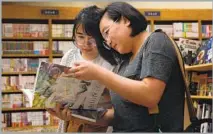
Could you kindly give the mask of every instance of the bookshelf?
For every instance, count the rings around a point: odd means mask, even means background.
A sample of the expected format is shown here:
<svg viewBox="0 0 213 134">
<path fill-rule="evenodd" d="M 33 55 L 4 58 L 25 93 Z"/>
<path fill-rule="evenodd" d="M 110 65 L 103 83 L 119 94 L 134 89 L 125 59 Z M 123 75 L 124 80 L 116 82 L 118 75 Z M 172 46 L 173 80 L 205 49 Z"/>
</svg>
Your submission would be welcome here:
<svg viewBox="0 0 213 134">
<path fill-rule="evenodd" d="M 68 37 L 53 37 L 53 39 L 51 40 L 56 41 L 72 41 L 74 40 Z"/>
<path fill-rule="evenodd" d="M 46 125 L 45 126 L 43 125 L 39 126 L 31 126 L 17 127 L 7 127 L 2 129 L 4 133 L 5 132 L 9 132 L 13 131 L 17 132 L 18 130 L 18 132 L 22 131 L 26 131 L 30 129 L 30 130 L 35 129 L 39 129 L 37 128 L 44 129 L 52 129 L 56 130 L 58 126 Z M 31 130 L 30 132 L 32 132 Z M 36 130 L 35 132 L 37 132 Z"/>
<path fill-rule="evenodd" d="M 22 94 L 23 92 L 19 90 L 15 91 L 16 90 L 9 90 L 5 91 L 2 91 L 2 94 Z"/>
<path fill-rule="evenodd" d="M 212 72 L 212 66 L 213 64 L 211 63 L 205 63 L 207 64 L 202 64 L 189 66 L 185 66 L 185 68 L 187 75 L 191 74 L 193 72 L 201 73 L 206 72 L 210 72 L 208 71 Z M 193 103 L 197 102 L 196 103 L 196 105 L 198 104 L 197 101 L 199 102 L 200 100 L 203 104 L 203 101 L 207 101 L 211 102 L 207 104 L 210 104 L 212 107 L 212 104 L 213 96 L 207 96 L 201 95 L 203 96 L 197 95 L 191 95 L 191 97 L 193 101 Z M 186 128 L 190 123 L 189 115 L 188 110 L 188 108 L 186 103 L 185 101 L 184 116 L 184 128 Z M 195 108 L 197 108 L 197 106 L 195 106 L 195 104 L 194 104 Z M 201 89 L 197 89 L 200 90 L 201 90 Z M 200 88 L 200 86 L 198 87 Z"/>
<path fill-rule="evenodd" d="M 20 112 L 33 111 L 46 111 L 46 109 L 44 108 L 2 108 L 2 113 L 11 112 Z"/>
<path fill-rule="evenodd" d="M 201 99 L 212 100 L 213 98 L 213 96 L 200 96 L 192 95 L 191 98 L 194 99 Z"/>
<path fill-rule="evenodd" d="M 17 5 L 4 5 L 3 3 L 2 8 L 2 18 L 3 18 L 2 22 L 4 23 L 37 24 L 47 24 L 48 26 L 48 36 L 43 38 L 39 37 L 3 37 L 2 40 L 5 41 L 18 41 L 16 40 L 25 41 L 48 41 L 49 45 L 48 49 L 52 50 L 53 49 L 53 42 L 56 41 L 72 41 L 71 37 L 54 37 L 53 34 L 54 25 L 67 25 L 72 24 L 75 22 L 73 20 L 75 16 L 81 9 L 81 8 L 74 7 L 70 8 L 56 7 L 48 7 L 48 9 L 52 9 L 59 10 L 61 14 L 57 15 L 44 15 L 40 13 L 42 9 L 46 9 L 46 7 Z M 175 22 L 194 22 L 198 23 L 198 27 L 199 35 L 198 37 L 188 37 L 186 38 L 198 40 L 206 39 L 208 37 L 202 37 L 202 24 L 211 24 L 212 14 L 211 10 L 205 9 L 186 9 L 182 10 L 178 9 L 155 9 L 155 11 L 160 11 L 161 15 L 162 16 L 147 16 L 147 19 L 149 23 L 151 31 L 154 31 L 154 27 L 159 24 L 162 25 L 167 24 L 171 24 Z M 62 57 L 62 55 L 53 54 L 52 51 L 50 51 L 51 52 L 47 55 L 5 55 L 1 56 L 4 58 L 17 56 L 18 57 L 48 57 L 50 62 L 52 62 L 54 57 Z M 153 9 L 138 9 L 143 13 L 146 11 L 153 11 Z M 30 12 L 23 14 L 22 11 L 26 11 L 26 10 Z M 178 38 L 180 37 L 172 37 L 176 40 L 180 39 Z M 17 12 L 15 11 L 13 10 L 17 10 Z"/>
<path fill-rule="evenodd" d="M 3 36 L 2 41 L 46 41 L 50 40 L 48 38 L 44 38 L 30 37 L 22 37 L 24 38 L 20 37 L 4 37 Z"/>
<path fill-rule="evenodd" d="M 36 75 L 36 72 L 2 72 L 2 75 Z"/>
<path fill-rule="evenodd" d="M 57 128 L 57 126 L 53 126 L 47 125 L 45 126 L 26 126 L 22 127 L 23 129 L 34 128 L 44 127 L 49 128 L 50 127 Z M 18 129 L 18 127 L 9 127 L 5 128 L 5 130 L 16 129 Z"/>
<path fill-rule="evenodd" d="M 3 54 L 1 58 L 48 58 L 49 62 L 53 62 L 54 58 L 60 58 L 64 55 L 62 54 L 53 53 L 54 46 L 54 42 L 63 42 L 70 41 L 68 42 L 74 41 L 69 37 L 53 37 L 54 32 L 53 27 L 56 27 L 53 25 L 60 25 L 73 24 L 73 20 L 76 15 L 82 8 L 76 7 L 69 8 L 67 7 L 48 7 L 16 5 L 6 5 L 2 4 L 2 23 L 29 24 L 46 24 L 48 28 L 48 36 L 44 37 L 3 37 L 1 41 L 44 41 L 48 42 L 48 47 L 49 53 L 45 55 L 37 54 Z M 146 11 L 160 11 L 160 16 L 148 16 L 146 17 L 149 23 L 151 32 L 155 30 L 155 25 L 173 25 L 174 22 L 197 23 L 198 27 L 198 37 L 186 37 L 190 39 L 200 40 L 200 41 L 208 39 L 208 37 L 203 36 L 202 29 L 202 25 L 212 25 L 212 10 L 208 9 L 149 9 L 138 9 L 143 13 Z M 202 65 L 186 67 L 186 71 L 203 71 L 212 69 L 212 65 L 208 64 L 206 65 Z M 25 75 L 36 75 L 36 72 L 30 72 L 3 72 L 1 76 Z M 60 10 L 59 15 L 45 15 L 41 14 L 41 9 L 47 9 Z M 18 109 L 2 109 L 3 112 L 9 112 L 26 111 L 45 110 L 43 109 L 20 108 Z M 192 96 L 193 99 L 206 99 L 208 97 Z M 16 91 L 3 91 L 2 94 L 12 93 L 16 93 Z M 172 36 L 176 41 L 180 38 Z M 184 126 L 187 126 L 187 120 L 184 122 Z M 185 114 L 186 118 L 188 116 Z"/>
<path fill-rule="evenodd" d="M 15 58 L 19 57 L 26 58 L 24 57 L 29 58 L 33 58 L 31 57 L 36 58 L 46 58 L 50 57 L 47 55 L 43 55 L 31 54 L 4 54 L 3 53 L 2 58 L 13 58 L 17 57 Z"/>
<path fill-rule="evenodd" d="M 207 63 L 209 64 L 203 64 L 191 66 L 185 66 L 186 71 L 211 71 L 213 66 L 213 64 L 211 63 Z"/>
</svg>

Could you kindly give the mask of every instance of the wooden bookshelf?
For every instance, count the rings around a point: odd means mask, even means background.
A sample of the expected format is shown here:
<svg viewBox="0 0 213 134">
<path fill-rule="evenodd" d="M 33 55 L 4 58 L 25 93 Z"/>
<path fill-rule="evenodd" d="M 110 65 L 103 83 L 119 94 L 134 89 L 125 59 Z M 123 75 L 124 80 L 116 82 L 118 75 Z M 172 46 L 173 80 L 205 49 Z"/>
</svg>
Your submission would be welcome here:
<svg viewBox="0 0 213 134">
<path fill-rule="evenodd" d="M 2 8 L 2 16 L 3 22 L 18 23 L 18 22 L 25 23 L 40 24 L 40 23 L 44 24 L 48 24 L 49 32 L 49 36 L 46 38 L 35 38 L 31 37 L 15 38 L 10 38 L 4 37 L 3 40 L 21 40 L 25 41 L 34 40 L 36 41 L 45 40 L 49 42 L 49 49 L 52 50 L 52 45 L 53 41 L 73 41 L 70 37 L 66 38 L 67 37 L 52 37 L 52 24 L 73 24 L 73 20 L 78 13 L 82 8 L 83 7 L 74 7 L 70 8 L 66 7 L 48 7 L 48 9 L 60 10 L 60 15 L 55 15 L 57 16 L 51 15 L 49 16 L 40 14 L 41 10 L 47 8 L 47 7 L 34 6 L 20 5 L 4 5 L 3 3 Z M 209 9 L 155 9 L 154 11 L 160 11 L 161 15 L 160 17 L 156 17 L 150 16 L 152 17 L 146 17 L 150 25 L 151 31 L 154 31 L 154 26 L 156 22 L 156 24 L 159 22 L 163 24 L 164 23 L 168 22 L 171 24 L 174 22 L 197 22 L 199 25 L 199 37 L 195 38 L 188 38 L 191 39 L 202 40 L 201 27 L 202 23 L 208 21 L 212 21 L 212 11 Z M 50 54 L 46 56 L 32 55 L 3 55 L 3 57 L 38 57 L 36 58 L 43 57 L 49 57 L 49 61 L 52 62 L 54 57 L 62 57 L 62 55 L 55 55 L 50 52 Z M 143 13 L 146 11 L 152 11 L 154 10 L 152 9 L 139 9 L 139 11 Z M 178 38 L 174 38 L 175 40 L 180 39 Z M 27 13 L 24 11 L 28 11 Z M 25 14 L 22 13 L 25 12 Z"/>
<path fill-rule="evenodd" d="M 19 58 L 23 57 L 24 58 L 45 58 L 49 57 L 49 55 L 45 55 L 31 54 L 4 54 L 3 53 L 2 58 L 18 58 L 19 56 Z"/>
<path fill-rule="evenodd" d="M 185 66 L 186 73 L 193 72 L 191 71 L 201 72 L 208 71 L 212 71 L 212 63 L 207 63 L 209 64 L 204 64 L 189 66 Z M 185 100 L 184 113 L 184 129 L 188 126 L 190 125 L 190 118 L 188 109 L 186 101 Z M 213 98 L 212 96 L 199 96 L 193 95 L 190 97 L 194 100 L 212 100 Z"/>
<path fill-rule="evenodd" d="M 53 39 L 51 40 L 56 41 L 75 41 L 70 37 L 53 37 Z"/>
<path fill-rule="evenodd" d="M 2 40 L 5 41 L 48 41 L 49 39 L 48 38 L 44 38 L 30 37 L 3 37 Z"/>
<path fill-rule="evenodd" d="M 56 58 L 61 57 L 59 58 L 63 57 L 63 54 L 53 54 L 53 57 Z"/>
<path fill-rule="evenodd" d="M 50 125 L 41 125 L 37 126 L 30 126 L 16 127 L 8 127 L 2 128 L 3 133 L 4 132 L 8 132 L 15 131 L 15 132 L 20 131 L 28 131 L 33 132 L 30 130 L 34 130 L 34 128 L 36 133 L 37 131 L 35 130 L 40 129 L 52 129 L 57 130 L 58 126 Z"/>
<path fill-rule="evenodd" d="M 192 95 L 191 98 L 194 99 L 199 99 L 212 100 L 213 98 L 213 96 L 200 96 Z"/>
<path fill-rule="evenodd" d="M 202 37 L 202 40 L 206 40 L 210 38 L 208 37 Z"/>
<path fill-rule="evenodd" d="M 47 127 L 57 127 L 59 126 L 46 125 L 40 125 L 36 126 L 26 126 L 22 127 L 23 129 L 28 128 L 34 128 L 45 127 L 49 128 Z M 15 129 L 20 127 L 6 127 L 3 129 Z"/>
<path fill-rule="evenodd" d="M 189 66 L 185 66 L 186 71 L 211 71 L 212 70 L 212 66 L 213 64 L 211 63 L 207 63 L 209 64 L 204 64 Z"/>
<path fill-rule="evenodd" d="M 36 75 L 36 72 L 2 72 L 2 75 Z"/>
<path fill-rule="evenodd" d="M 18 112 L 23 111 L 21 112 L 26 111 L 46 111 L 46 109 L 44 108 L 2 108 L 2 112 L 4 113 L 5 112 Z"/>
<path fill-rule="evenodd" d="M 22 91 L 18 90 L 14 91 L 16 90 L 8 90 L 6 91 L 2 91 L 2 94 L 17 94 L 24 93 Z"/>
<path fill-rule="evenodd" d="M 181 38 L 191 39 L 194 40 L 199 40 L 199 37 L 171 37 L 175 40 L 179 40 Z"/>
</svg>

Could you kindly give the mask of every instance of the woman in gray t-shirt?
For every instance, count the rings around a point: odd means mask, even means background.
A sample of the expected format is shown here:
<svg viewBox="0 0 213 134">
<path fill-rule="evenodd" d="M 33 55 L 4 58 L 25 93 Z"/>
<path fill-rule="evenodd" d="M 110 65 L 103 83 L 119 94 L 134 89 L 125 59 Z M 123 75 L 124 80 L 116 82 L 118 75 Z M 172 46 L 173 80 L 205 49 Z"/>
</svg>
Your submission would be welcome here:
<svg viewBox="0 0 213 134">
<path fill-rule="evenodd" d="M 117 74 L 109 71 L 97 65 L 87 62 L 78 62 L 76 67 L 71 69 L 70 72 L 73 73 L 76 78 L 83 80 L 97 80 L 104 84 L 110 90 L 113 107 L 102 118 L 107 122 L 111 121 L 114 132 L 154 132 L 158 131 L 169 132 L 178 132 L 183 131 L 184 103 L 184 84 L 177 58 L 173 44 L 165 33 L 161 32 L 148 33 L 146 30 L 147 22 L 144 16 L 136 9 L 130 5 L 124 2 L 115 2 L 108 5 L 102 13 L 102 18 L 100 19 L 99 28 L 104 39 L 104 43 L 100 43 L 98 48 L 105 47 L 105 51 L 115 50 L 121 54 L 126 54 L 130 53 L 132 54 L 129 60 L 127 59 L 123 60 L 117 68 Z M 105 59 L 114 58 L 101 54 Z"/>
</svg>

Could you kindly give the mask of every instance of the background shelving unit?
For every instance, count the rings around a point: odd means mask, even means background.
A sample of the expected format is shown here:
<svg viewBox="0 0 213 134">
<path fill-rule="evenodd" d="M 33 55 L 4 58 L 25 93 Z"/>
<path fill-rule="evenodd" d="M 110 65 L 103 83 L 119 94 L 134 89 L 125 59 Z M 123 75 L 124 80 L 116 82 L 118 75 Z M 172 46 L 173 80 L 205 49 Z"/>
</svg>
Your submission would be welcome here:
<svg viewBox="0 0 213 134">
<path fill-rule="evenodd" d="M 211 71 L 213 66 L 213 64 L 211 63 L 207 63 L 209 64 L 203 64 L 191 66 L 187 66 L 185 67 L 186 71 Z"/>
<path fill-rule="evenodd" d="M 212 69 L 213 65 L 212 67 L 213 64 L 211 63 L 206 63 L 208 64 L 204 64 L 189 66 L 185 66 L 186 71 L 187 75 L 191 73 L 192 72 L 207 72 L 211 71 L 212 73 Z M 206 101 L 210 102 L 207 104 L 211 104 L 212 107 L 212 102 L 213 96 L 205 96 L 195 95 L 191 95 L 191 97 L 194 103 L 194 101 Z M 189 115 L 188 110 L 188 108 L 186 103 L 185 101 L 184 116 L 185 114 L 184 119 L 184 127 L 186 128 L 190 123 Z"/>
</svg>

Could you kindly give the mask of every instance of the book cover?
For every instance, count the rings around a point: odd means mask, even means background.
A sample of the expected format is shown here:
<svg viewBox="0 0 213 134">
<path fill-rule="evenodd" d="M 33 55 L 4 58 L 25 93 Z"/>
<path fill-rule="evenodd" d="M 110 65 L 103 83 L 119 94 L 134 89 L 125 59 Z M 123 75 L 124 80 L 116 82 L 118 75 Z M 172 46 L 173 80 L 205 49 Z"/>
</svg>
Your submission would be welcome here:
<svg viewBox="0 0 213 134">
<path fill-rule="evenodd" d="M 181 51 L 183 57 L 184 57 L 189 53 L 187 52 L 192 51 L 192 57 L 195 57 L 197 53 L 196 52 L 199 47 L 200 47 L 201 43 L 200 41 L 192 40 L 190 39 L 180 38 L 178 44 L 179 47 Z"/>
<path fill-rule="evenodd" d="M 212 63 L 212 57 L 213 59 L 212 54 L 212 38 L 210 38 L 210 39 L 204 42 L 203 45 L 200 46 L 197 50 L 197 54 L 195 59 L 194 62 L 195 66 L 197 64 Z"/>
<path fill-rule="evenodd" d="M 59 103 L 63 105 L 61 106 L 67 107 L 73 110 L 76 110 L 71 114 L 74 116 L 91 121 L 95 121 L 100 113 L 105 111 L 104 110 L 100 110 L 100 105 L 98 109 L 98 107 L 99 99 L 100 101 L 102 95 L 104 94 L 104 90 L 105 86 L 94 80 L 90 81 L 79 80 L 71 77 L 67 77 L 63 74 L 71 68 L 61 65 L 52 63 L 42 62 L 41 62 L 37 71 L 37 73 L 33 91 L 33 94 L 26 90 L 21 90 L 23 91 L 25 95 L 27 95 L 32 107 L 47 108 L 55 108 L 56 103 Z"/>
</svg>

